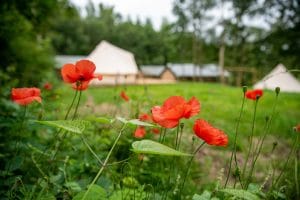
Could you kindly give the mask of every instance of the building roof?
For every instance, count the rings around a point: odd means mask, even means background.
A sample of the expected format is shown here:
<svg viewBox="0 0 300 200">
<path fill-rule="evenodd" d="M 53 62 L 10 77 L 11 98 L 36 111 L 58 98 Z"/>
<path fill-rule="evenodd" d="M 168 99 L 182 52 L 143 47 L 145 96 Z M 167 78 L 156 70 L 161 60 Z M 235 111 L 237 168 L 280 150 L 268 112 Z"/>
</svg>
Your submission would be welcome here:
<svg viewBox="0 0 300 200">
<path fill-rule="evenodd" d="M 142 73 L 146 76 L 158 77 L 162 74 L 166 67 L 162 65 L 141 65 L 140 68 Z"/>
<path fill-rule="evenodd" d="M 253 87 L 256 89 L 268 89 L 273 90 L 277 87 L 280 87 L 280 90 L 286 92 L 300 92 L 300 83 L 286 68 L 283 64 L 278 64 L 275 68 L 260 81 L 256 83 Z"/>
<path fill-rule="evenodd" d="M 171 70 L 176 76 L 176 77 L 181 78 L 199 77 L 210 78 L 219 77 L 221 74 L 220 68 L 217 65 L 213 64 L 205 64 L 200 67 L 191 63 L 177 64 L 170 63 L 168 66 Z M 226 70 L 225 69 L 224 76 L 226 77 L 230 76 L 230 73 Z"/>
<path fill-rule="evenodd" d="M 78 61 L 84 59 L 86 59 L 87 56 L 81 55 L 56 55 L 55 57 L 55 61 L 56 63 L 55 68 L 59 69 L 65 64 L 70 63 L 74 64 Z"/>
</svg>

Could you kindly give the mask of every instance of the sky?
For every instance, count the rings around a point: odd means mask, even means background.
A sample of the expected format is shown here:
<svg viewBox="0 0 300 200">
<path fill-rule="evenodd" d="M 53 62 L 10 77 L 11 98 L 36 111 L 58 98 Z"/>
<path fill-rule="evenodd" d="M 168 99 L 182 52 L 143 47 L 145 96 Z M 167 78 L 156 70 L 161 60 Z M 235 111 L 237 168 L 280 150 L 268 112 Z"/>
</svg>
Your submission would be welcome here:
<svg viewBox="0 0 300 200">
<path fill-rule="evenodd" d="M 171 22 L 175 21 L 175 17 L 172 13 L 173 0 L 91 0 L 96 5 L 102 3 L 106 5 L 114 6 L 114 10 L 122 15 L 126 19 L 129 15 L 132 20 L 136 20 L 138 16 L 143 23 L 147 18 L 150 18 L 152 22 L 155 29 L 159 29 L 163 18 L 167 18 Z M 82 9 L 84 15 L 84 8 L 88 1 L 89 0 L 71 0 L 74 4 Z"/>
<path fill-rule="evenodd" d="M 175 0 L 91 0 L 97 8 L 98 3 L 102 3 L 105 5 L 114 6 L 114 10 L 122 15 L 122 17 L 126 19 L 129 15 L 132 20 L 136 20 L 138 18 L 143 22 L 145 22 L 146 18 L 150 18 L 152 22 L 155 29 L 159 30 L 164 17 L 170 22 L 174 22 L 176 19 L 172 12 L 173 2 Z M 233 12 L 230 5 L 224 5 L 222 12 L 220 4 L 216 9 L 212 10 L 209 14 L 213 16 L 213 20 L 208 24 L 204 24 L 204 29 L 212 27 L 217 27 L 217 33 L 222 31 L 216 25 L 220 19 L 222 14 L 227 19 L 233 17 Z M 269 29 L 268 25 L 260 18 L 245 18 L 244 21 L 245 24 L 259 27 Z M 81 12 L 84 16 L 85 12 L 85 6 L 88 2 L 88 0 L 69 0 L 82 10 Z"/>
</svg>

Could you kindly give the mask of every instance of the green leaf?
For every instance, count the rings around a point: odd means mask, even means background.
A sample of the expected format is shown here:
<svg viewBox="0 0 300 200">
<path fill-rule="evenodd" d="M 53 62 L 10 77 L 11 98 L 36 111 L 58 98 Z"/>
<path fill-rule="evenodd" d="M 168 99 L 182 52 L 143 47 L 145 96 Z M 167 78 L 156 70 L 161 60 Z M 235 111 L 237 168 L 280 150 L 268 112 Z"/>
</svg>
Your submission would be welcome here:
<svg viewBox="0 0 300 200">
<path fill-rule="evenodd" d="M 132 199 L 140 200 L 149 199 L 146 197 L 150 194 L 146 195 L 148 194 L 141 189 L 143 188 L 135 189 L 124 188 L 121 190 L 117 190 L 113 192 L 109 199 L 110 200 L 134 200 Z M 157 194 L 156 196 L 158 196 Z M 156 197 L 155 199 L 157 199 Z"/>
<path fill-rule="evenodd" d="M 24 158 L 20 156 L 16 156 L 14 157 L 7 163 L 6 168 L 9 172 L 11 172 L 15 170 L 20 169 L 23 164 L 24 160 Z"/>
<path fill-rule="evenodd" d="M 248 191 L 240 189 L 223 189 L 219 191 L 222 192 L 223 192 L 239 198 L 247 200 L 260 200 L 260 198 L 254 194 Z"/>
<path fill-rule="evenodd" d="M 136 119 L 126 120 L 126 119 L 121 117 L 117 117 L 116 119 L 125 124 L 133 125 L 142 126 L 147 126 L 151 127 L 155 126 L 155 125 L 145 122 L 138 120 L 140 119 Z"/>
<path fill-rule="evenodd" d="M 126 120 L 126 119 L 121 117 L 117 117 L 116 119 L 125 124 L 129 123 L 128 122 L 128 120 Z"/>
<path fill-rule="evenodd" d="M 56 127 L 56 128 L 60 128 L 66 131 L 75 133 L 82 134 L 85 129 L 90 123 L 90 122 L 82 120 L 59 120 L 55 121 L 35 121 L 35 122 L 49 126 Z"/>
<path fill-rule="evenodd" d="M 133 120 L 129 120 L 128 123 L 134 125 L 143 126 L 147 126 L 152 127 L 155 125 L 145 122 L 141 121 L 138 119 L 131 119 Z"/>
<path fill-rule="evenodd" d="M 71 190 L 71 191 L 76 192 L 80 192 L 81 191 L 81 187 L 80 186 L 77 182 L 67 182 L 66 181 L 65 186 Z"/>
<path fill-rule="evenodd" d="M 135 188 L 139 186 L 139 182 L 133 177 L 126 177 L 122 179 L 122 181 L 125 187 L 131 188 Z"/>
<path fill-rule="evenodd" d="M 40 199 L 38 200 L 56 200 L 56 198 L 53 194 L 47 193 L 49 194 L 44 194 L 38 198 Z"/>
<path fill-rule="evenodd" d="M 107 195 L 106 192 L 101 186 L 97 185 L 93 185 L 90 190 L 85 199 L 88 200 L 100 200 L 107 199 Z M 81 192 L 76 195 L 73 199 L 74 200 L 80 200 L 82 199 L 84 195 L 87 190 L 85 190 Z"/>
<path fill-rule="evenodd" d="M 89 118 L 90 120 L 103 124 L 112 124 L 115 120 L 115 119 L 103 117 L 97 117 L 93 118 Z"/>
<path fill-rule="evenodd" d="M 154 154 L 168 156 L 192 156 L 189 154 L 183 153 L 181 152 L 164 145 L 154 141 L 150 140 L 143 140 L 139 141 L 136 141 L 132 143 L 132 151 L 136 152 L 134 153 L 150 154 Z"/>
<path fill-rule="evenodd" d="M 210 200 L 211 198 L 211 192 L 210 192 L 206 190 L 200 195 L 196 194 L 195 194 L 192 199 L 193 200 Z"/>
</svg>

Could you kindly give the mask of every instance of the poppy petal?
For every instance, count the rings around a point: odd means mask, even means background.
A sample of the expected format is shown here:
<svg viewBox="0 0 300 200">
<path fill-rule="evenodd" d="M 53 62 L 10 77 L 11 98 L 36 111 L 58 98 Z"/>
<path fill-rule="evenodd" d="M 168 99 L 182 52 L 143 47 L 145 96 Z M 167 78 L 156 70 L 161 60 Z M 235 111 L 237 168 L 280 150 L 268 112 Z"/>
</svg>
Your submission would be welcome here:
<svg viewBox="0 0 300 200">
<path fill-rule="evenodd" d="M 74 83 L 79 79 L 79 75 L 76 71 L 75 69 L 75 65 L 71 64 L 66 64 L 62 67 L 61 72 L 61 74 L 64 81 L 64 82 L 69 83 Z"/>
<path fill-rule="evenodd" d="M 11 99 L 16 103 L 20 105 L 27 105 L 33 102 L 34 101 L 38 101 L 40 104 L 42 100 L 40 96 L 40 89 L 36 88 L 13 88 L 11 92 Z"/>
<path fill-rule="evenodd" d="M 172 128 L 176 127 L 179 123 L 179 119 L 178 118 L 174 119 L 167 119 L 162 111 L 162 108 L 159 106 L 154 106 L 151 111 L 152 111 L 152 115 L 153 121 L 157 123 L 161 126 L 167 128 Z"/>
<path fill-rule="evenodd" d="M 169 97 L 164 103 L 162 107 L 164 111 L 165 110 L 175 107 L 175 106 L 185 104 L 185 101 L 183 97 L 179 96 L 173 96 Z"/>
<path fill-rule="evenodd" d="M 82 77 L 83 75 L 83 77 L 85 81 L 89 81 L 94 78 L 94 74 L 93 74 L 96 68 L 95 64 L 92 62 L 88 60 L 79 60 L 81 61 L 76 62 L 75 66 L 76 70 L 76 72 L 80 74 Z"/>
<path fill-rule="evenodd" d="M 15 100 L 14 102 L 20 105 L 27 105 L 33 102 L 33 101 L 37 101 L 37 102 L 41 103 L 42 100 L 41 97 L 35 96 L 31 97 L 29 97 L 22 99 Z"/>
<path fill-rule="evenodd" d="M 151 129 L 152 133 L 157 134 L 161 133 L 160 132 L 160 129 L 158 128 L 153 128 Z"/>
<path fill-rule="evenodd" d="M 228 142 L 228 138 L 226 134 L 222 131 L 210 125 L 209 123 L 204 120 L 200 119 L 199 119 L 195 121 L 193 128 L 194 132 L 196 135 L 207 143 L 211 145 L 220 146 L 227 146 Z"/>
<path fill-rule="evenodd" d="M 200 112 L 200 104 L 198 100 L 194 97 L 192 97 L 187 103 L 187 104 L 184 116 L 185 118 L 189 118 L 196 115 Z"/>
<path fill-rule="evenodd" d="M 123 100 L 128 101 L 130 100 L 126 93 L 124 92 L 126 91 L 121 91 L 120 95 Z"/>
<path fill-rule="evenodd" d="M 137 126 L 139 127 L 135 130 L 134 137 L 139 138 L 144 138 L 146 134 L 146 132 L 145 127 L 141 126 Z"/>
<path fill-rule="evenodd" d="M 139 116 L 139 120 L 144 121 L 151 121 L 152 120 L 152 116 L 148 114 L 144 113 L 146 114 L 140 114 Z"/>
<path fill-rule="evenodd" d="M 245 93 L 245 97 L 252 100 L 256 100 L 260 98 L 263 94 L 263 90 L 259 89 L 255 89 L 257 90 L 249 90 Z"/>
<path fill-rule="evenodd" d="M 183 104 L 179 104 L 181 105 L 178 105 L 172 108 L 165 111 L 164 113 L 164 117 L 167 119 L 180 119 L 183 115 L 185 111 L 185 105 Z"/>
</svg>

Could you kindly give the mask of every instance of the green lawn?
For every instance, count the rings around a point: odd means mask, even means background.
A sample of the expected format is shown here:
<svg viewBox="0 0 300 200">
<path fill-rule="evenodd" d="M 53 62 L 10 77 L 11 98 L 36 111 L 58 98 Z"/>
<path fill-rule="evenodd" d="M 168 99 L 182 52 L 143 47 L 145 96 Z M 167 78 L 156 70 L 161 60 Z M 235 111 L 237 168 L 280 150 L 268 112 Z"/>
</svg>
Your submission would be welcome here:
<svg viewBox="0 0 300 200">
<path fill-rule="evenodd" d="M 223 86 L 219 84 L 207 83 L 201 83 L 181 82 L 181 83 L 165 85 L 129 86 L 103 87 L 91 87 L 87 90 L 83 92 L 83 105 L 89 96 L 93 97 L 95 105 L 105 104 L 127 104 L 119 98 L 119 92 L 124 89 L 132 101 L 131 103 L 134 108 L 139 101 L 140 110 L 144 112 L 150 111 L 151 107 L 155 105 L 161 105 L 165 99 L 171 96 L 180 95 L 187 99 L 193 96 L 197 97 L 201 104 L 201 112 L 196 118 L 202 118 L 207 120 L 217 127 L 224 130 L 231 137 L 234 133 L 242 102 L 243 96 L 242 88 L 227 86 Z M 292 93 L 280 93 L 279 95 L 274 118 L 270 131 L 271 133 L 281 137 L 288 137 L 292 131 L 292 127 L 300 122 L 300 94 Z M 255 130 L 255 134 L 260 134 L 265 124 L 265 120 L 266 116 L 270 116 L 275 102 L 276 93 L 272 91 L 265 91 L 263 97 L 259 100 L 257 108 L 257 113 Z M 240 128 L 241 134 L 249 135 L 251 130 L 251 126 L 253 118 L 254 106 L 254 101 L 246 100 Z M 63 97 L 67 96 L 70 98 L 63 101 L 67 106 L 71 100 L 74 92 L 68 88 L 64 87 L 60 92 Z M 97 113 L 97 115 L 108 115 L 108 113 Z M 193 120 L 186 120 L 190 126 Z"/>
</svg>

